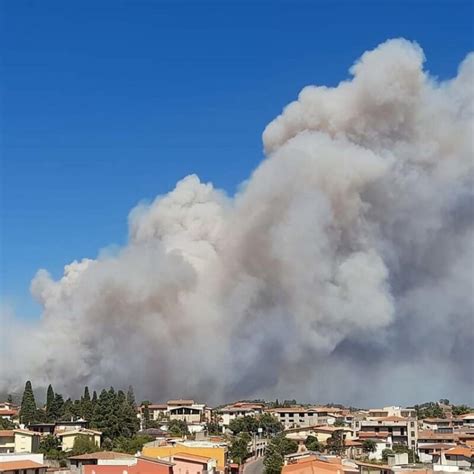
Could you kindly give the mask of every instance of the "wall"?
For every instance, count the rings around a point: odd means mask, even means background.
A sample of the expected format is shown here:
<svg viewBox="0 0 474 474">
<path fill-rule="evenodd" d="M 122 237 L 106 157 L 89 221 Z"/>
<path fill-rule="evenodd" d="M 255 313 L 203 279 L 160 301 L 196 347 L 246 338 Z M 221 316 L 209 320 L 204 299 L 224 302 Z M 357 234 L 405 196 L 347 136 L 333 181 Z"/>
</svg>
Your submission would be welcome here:
<svg viewBox="0 0 474 474">
<path fill-rule="evenodd" d="M 178 453 L 184 453 L 197 455 L 214 459 L 217 461 L 217 468 L 222 471 L 225 467 L 226 461 L 226 448 L 222 447 L 207 447 L 189 446 L 182 444 L 177 444 L 174 446 L 144 447 L 142 451 L 143 456 L 146 456 L 156 458 L 169 458 Z"/>
<path fill-rule="evenodd" d="M 173 467 L 173 474 L 201 474 L 205 471 L 207 467 L 207 463 L 200 463 L 174 459 L 173 461 L 175 465 Z"/>
</svg>

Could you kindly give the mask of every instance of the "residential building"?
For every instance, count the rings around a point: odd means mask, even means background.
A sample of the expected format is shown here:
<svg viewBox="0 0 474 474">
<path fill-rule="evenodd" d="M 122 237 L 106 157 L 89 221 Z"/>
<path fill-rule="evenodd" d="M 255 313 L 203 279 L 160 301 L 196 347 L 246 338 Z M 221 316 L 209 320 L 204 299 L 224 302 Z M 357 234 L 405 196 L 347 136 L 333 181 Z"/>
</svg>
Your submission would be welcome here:
<svg viewBox="0 0 474 474">
<path fill-rule="evenodd" d="M 474 450 L 471 448 L 463 446 L 457 446 L 433 455 L 433 463 L 448 466 L 456 466 L 465 469 L 474 468 Z"/>
<path fill-rule="evenodd" d="M 56 433 L 56 436 L 60 439 L 61 443 L 61 449 L 64 451 L 69 451 L 73 449 L 74 443 L 77 437 L 81 436 L 85 436 L 94 441 L 97 447 L 100 448 L 101 444 L 101 432 L 93 430 L 87 429 L 81 429 L 79 430 L 67 430 Z"/>
<path fill-rule="evenodd" d="M 165 404 L 152 404 L 148 405 L 148 410 L 150 415 L 150 419 L 157 421 L 162 420 L 182 420 L 188 423 L 202 423 L 210 420 L 211 410 L 204 404 L 195 403 L 194 400 L 189 400 L 179 399 L 177 400 L 170 400 Z M 139 418 L 143 420 L 144 405 L 140 406 Z"/>
<path fill-rule="evenodd" d="M 31 431 L 18 429 L 12 430 L 0 430 L 0 453 L 31 453 L 37 450 L 39 446 L 40 438 L 39 434 Z"/>
<path fill-rule="evenodd" d="M 45 474 L 46 472 L 47 466 L 33 461 L 27 460 L 20 461 L 14 461 L 0 462 L 0 473 L 5 474 Z"/>
<path fill-rule="evenodd" d="M 173 474 L 214 474 L 217 468 L 217 464 L 216 460 L 208 457 L 195 455 L 186 453 L 178 453 L 173 455 L 171 461 L 173 464 Z"/>
<path fill-rule="evenodd" d="M 141 456 L 136 458 L 133 464 L 124 463 L 110 464 L 84 465 L 82 470 L 82 474 L 173 474 L 173 463 L 158 459 L 152 459 Z"/>
<path fill-rule="evenodd" d="M 84 454 L 80 455 L 72 456 L 68 458 L 72 466 L 79 468 L 88 465 L 119 465 L 124 466 L 136 464 L 136 457 L 133 455 L 110 451 L 99 451 L 97 452 Z"/>
<path fill-rule="evenodd" d="M 343 474 L 358 473 L 359 471 L 356 465 L 350 462 L 344 461 L 340 458 L 331 456 L 320 456 L 311 454 L 307 456 L 286 457 L 285 464 L 282 469 L 282 474 L 312 474 L 316 473 L 321 474 Z"/>
<path fill-rule="evenodd" d="M 228 427 L 231 421 L 237 418 L 247 416 L 256 416 L 262 414 L 265 406 L 263 403 L 237 402 L 227 406 L 216 411 L 220 418 L 219 424 L 224 427 Z"/>
<path fill-rule="evenodd" d="M 318 412 L 316 408 L 294 407 L 289 407 L 285 408 L 275 408 L 266 410 L 266 412 L 273 414 L 283 425 L 285 429 L 289 428 L 307 426 L 313 426 L 318 424 Z"/>
<path fill-rule="evenodd" d="M 354 420 L 353 425 L 353 429 L 362 437 L 364 432 L 368 432 L 377 435 L 381 435 L 384 437 L 390 437 L 389 443 L 398 444 L 403 444 L 413 449 L 416 449 L 418 436 L 418 431 L 416 419 L 412 418 L 404 418 L 397 416 L 388 416 L 386 417 L 381 417 L 367 418 L 363 420 Z"/>
<path fill-rule="evenodd" d="M 177 454 L 190 454 L 210 458 L 216 460 L 216 468 L 218 472 L 224 472 L 227 461 L 227 454 L 228 450 L 227 443 L 206 441 L 193 441 L 161 442 L 156 441 L 145 444 L 142 451 L 143 455 L 151 458 L 170 459 Z"/>
</svg>

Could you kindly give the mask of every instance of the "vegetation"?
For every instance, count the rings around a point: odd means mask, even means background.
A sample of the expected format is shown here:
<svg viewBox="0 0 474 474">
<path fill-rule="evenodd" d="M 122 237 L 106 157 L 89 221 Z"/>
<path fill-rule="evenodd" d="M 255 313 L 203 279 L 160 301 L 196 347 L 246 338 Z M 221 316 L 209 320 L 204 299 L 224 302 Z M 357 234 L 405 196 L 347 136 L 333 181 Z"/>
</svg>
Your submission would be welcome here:
<svg viewBox="0 0 474 474">
<path fill-rule="evenodd" d="M 363 451 L 366 453 L 371 453 L 376 451 L 376 444 L 374 440 L 368 439 L 366 441 L 365 439 L 362 445 Z"/>
<path fill-rule="evenodd" d="M 98 449 L 98 447 L 94 440 L 88 436 L 80 435 L 75 438 L 72 451 L 67 454 L 74 455 L 79 455 L 96 452 Z"/>
<path fill-rule="evenodd" d="M 328 453 L 336 455 L 342 455 L 345 449 L 345 445 L 344 438 L 342 430 L 336 430 L 332 435 L 327 441 L 327 447 Z"/>
<path fill-rule="evenodd" d="M 266 474 L 279 474 L 283 465 L 284 460 L 284 456 L 293 453 L 297 451 L 298 445 L 296 441 L 288 439 L 282 434 L 279 434 L 272 439 L 266 449 L 264 461 L 264 469 Z"/>
<path fill-rule="evenodd" d="M 393 449 L 393 453 L 397 454 L 400 453 L 408 453 L 408 459 L 409 463 L 414 463 L 419 461 L 418 457 L 413 449 L 410 449 L 407 445 L 403 444 L 394 444 L 392 448 Z"/>
<path fill-rule="evenodd" d="M 393 450 L 388 448 L 387 448 L 382 451 L 382 460 L 385 462 L 389 461 L 388 460 L 388 456 L 394 454 Z"/>
<path fill-rule="evenodd" d="M 9 430 L 14 428 L 15 427 L 14 423 L 9 420 L 5 418 L 0 418 L 0 429 L 5 430 Z"/>
<path fill-rule="evenodd" d="M 260 427 L 264 433 L 271 434 L 275 434 L 281 432 L 283 428 L 282 424 L 272 415 L 269 412 L 258 416 L 246 416 L 233 419 L 229 424 L 229 429 L 236 435 L 245 432 L 251 434 L 257 433 Z"/>
<path fill-rule="evenodd" d="M 243 464 L 250 454 L 248 449 L 248 445 L 251 439 L 249 434 L 245 433 L 241 433 L 241 434 L 233 439 L 229 449 L 229 456 L 232 460 L 232 461 L 236 463 Z"/>
<path fill-rule="evenodd" d="M 310 435 L 306 438 L 305 443 L 306 448 L 310 451 L 320 452 L 323 451 L 324 447 L 323 446 L 315 436 Z"/>
<path fill-rule="evenodd" d="M 172 436 L 181 437 L 186 435 L 190 433 L 189 432 L 186 421 L 182 420 L 171 420 L 168 425 L 168 433 Z"/>
<path fill-rule="evenodd" d="M 21 423 L 27 425 L 35 421 L 37 414 L 37 408 L 31 382 L 27 381 L 25 385 L 25 389 L 23 395 L 21 404 L 20 419 Z"/>
<path fill-rule="evenodd" d="M 465 414 L 470 413 L 472 410 L 469 406 L 465 405 L 460 405 L 456 406 L 454 405 L 453 404 L 452 409 L 453 416 L 461 416 Z"/>
<path fill-rule="evenodd" d="M 154 440 L 154 438 L 150 436 L 144 435 L 138 435 L 131 438 L 121 437 L 116 439 L 113 444 L 113 449 L 117 451 L 131 454 L 135 454 L 143 449 L 144 444 Z"/>
</svg>

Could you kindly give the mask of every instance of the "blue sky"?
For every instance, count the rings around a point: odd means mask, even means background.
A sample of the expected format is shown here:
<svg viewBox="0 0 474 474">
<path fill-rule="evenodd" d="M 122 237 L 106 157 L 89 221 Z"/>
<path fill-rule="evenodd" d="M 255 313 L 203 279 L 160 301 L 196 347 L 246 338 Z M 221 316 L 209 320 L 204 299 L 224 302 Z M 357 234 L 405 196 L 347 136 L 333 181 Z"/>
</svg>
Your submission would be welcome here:
<svg viewBox="0 0 474 474">
<path fill-rule="evenodd" d="M 42 1 L 6 0 L 0 2 L 2 58 L 0 80 L 2 94 L 1 117 L 1 300 L 14 307 L 19 317 L 37 317 L 40 310 L 29 297 L 29 283 L 38 268 L 45 268 L 58 278 L 65 263 L 85 257 L 95 257 L 101 248 L 126 242 L 128 213 L 137 203 L 172 189 L 176 181 L 192 172 L 232 194 L 262 158 L 261 131 L 306 84 L 334 85 L 348 76 L 347 69 L 360 54 L 389 38 L 402 36 L 420 43 L 427 57 L 427 69 L 441 79 L 453 76 L 461 59 L 473 48 L 472 1 L 256 1 L 104 1 Z"/>
</svg>

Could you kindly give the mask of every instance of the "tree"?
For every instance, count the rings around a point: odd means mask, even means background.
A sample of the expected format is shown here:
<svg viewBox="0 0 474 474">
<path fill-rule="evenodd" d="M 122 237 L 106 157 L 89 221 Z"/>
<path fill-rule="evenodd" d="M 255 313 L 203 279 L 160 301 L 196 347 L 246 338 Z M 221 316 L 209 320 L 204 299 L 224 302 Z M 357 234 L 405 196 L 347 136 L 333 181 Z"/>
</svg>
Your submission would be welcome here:
<svg viewBox="0 0 474 474">
<path fill-rule="evenodd" d="M 258 420 L 254 417 L 250 416 L 246 416 L 242 417 L 238 417 L 230 421 L 229 425 L 229 429 L 236 435 L 237 435 L 243 432 L 252 433 L 256 433 L 258 430 L 259 424 Z"/>
<path fill-rule="evenodd" d="M 264 462 L 265 473 L 270 474 L 280 474 L 284 459 L 284 456 L 296 452 L 298 448 L 297 442 L 286 438 L 283 434 L 279 434 L 272 439 L 266 448 Z"/>
<path fill-rule="evenodd" d="M 317 438 L 317 437 L 311 435 L 306 438 L 305 443 L 306 448 L 310 451 L 312 451 L 319 452 L 323 450 L 323 446 L 322 445 Z"/>
<path fill-rule="evenodd" d="M 53 435 L 49 434 L 43 437 L 42 436 L 39 447 L 39 452 L 44 454 L 46 458 L 56 460 L 61 460 L 65 458 L 66 454 L 61 450 L 59 438 Z"/>
<path fill-rule="evenodd" d="M 49 384 L 47 389 L 46 404 L 46 412 L 48 420 L 49 421 L 54 421 L 52 418 L 51 414 L 52 408 L 54 402 L 55 394 L 53 388 L 51 384 Z"/>
<path fill-rule="evenodd" d="M 459 406 L 453 405 L 452 408 L 452 412 L 453 416 L 461 416 L 463 415 L 471 412 L 471 408 L 469 406 L 465 405 L 457 405 Z"/>
<path fill-rule="evenodd" d="M 211 421 L 206 424 L 206 430 L 209 436 L 210 435 L 218 435 L 222 433 L 221 427 L 219 425 L 216 421 Z"/>
<path fill-rule="evenodd" d="M 81 400 L 81 414 L 82 418 L 88 421 L 92 420 L 93 408 L 93 403 L 91 399 L 88 386 L 85 386 L 83 396 Z"/>
<path fill-rule="evenodd" d="M 362 445 L 363 451 L 366 453 L 371 453 L 376 451 L 377 447 L 375 441 L 370 439 L 367 439 L 366 441 L 365 439 Z"/>
<path fill-rule="evenodd" d="M 327 441 L 327 446 L 329 453 L 337 455 L 342 455 L 345 449 L 345 444 L 342 430 L 336 430 L 332 435 Z"/>
<path fill-rule="evenodd" d="M 35 399 L 32 387 L 31 381 L 26 381 L 25 387 L 22 399 L 20 411 L 20 421 L 26 425 L 33 423 L 35 421 L 37 413 L 37 408 Z"/>
<path fill-rule="evenodd" d="M 186 435 L 190 432 L 188 430 L 187 423 L 183 420 L 171 420 L 168 425 L 168 433 L 172 436 L 181 437 Z"/>
<path fill-rule="evenodd" d="M 0 416 L 0 429 L 5 430 L 10 430 L 15 428 L 15 424 L 6 418 L 1 418 Z"/>
<path fill-rule="evenodd" d="M 248 446 L 249 440 L 248 436 L 239 436 L 234 439 L 231 444 L 229 451 L 229 455 L 233 462 L 240 463 L 238 464 L 243 464 L 249 455 Z"/>
<path fill-rule="evenodd" d="M 127 393 L 127 401 L 131 407 L 136 408 L 136 403 L 135 399 L 134 392 L 132 385 L 129 385 Z"/>
<path fill-rule="evenodd" d="M 131 438 L 121 437 L 117 438 L 113 443 L 113 449 L 121 452 L 125 452 L 131 454 L 135 454 L 139 451 L 141 451 L 145 443 L 155 440 L 152 436 L 142 435 L 138 435 Z"/>
<path fill-rule="evenodd" d="M 11 404 L 13 403 L 13 398 L 12 394 L 8 394 L 7 398 L 7 402 Z"/>
<path fill-rule="evenodd" d="M 63 419 L 64 413 L 64 407 L 65 403 L 62 395 L 58 393 L 56 393 L 54 397 L 54 399 L 51 406 L 50 415 L 50 421 L 56 421 L 61 420 L 62 417 Z"/>
<path fill-rule="evenodd" d="M 418 461 L 418 457 L 413 449 L 410 449 L 407 445 L 403 444 L 394 444 L 392 447 L 394 453 L 408 453 L 408 459 L 409 463 L 413 463 Z"/>
<path fill-rule="evenodd" d="M 72 455 L 79 455 L 88 453 L 92 453 L 97 451 L 98 447 L 93 438 L 88 436 L 80 435 L 75 438 L 72 450 Z"/>
<path fill-rule="evenodd" d="M 387 462 L 388 458 L 388 456 L 393 454 L 393 450 L 388 448 L 387 448 L 382 451 L 382 460 L 385 462 Z"/>
<path fill-rule="evenodd" d="M 145 429 L 149 428 L 150 417 L 149 404 L 148 402 L 143 405 L 143 424 Z"/>
<path fill-rule="evenodd" d="M 259 416 L 257 420 L 258 426 L 256 427 L 261 427 L 265 433 L 276 434 L 283 431 L 283 425 L 276 417 L 269 413 L 265 413 Z"/>
<path fill-rule="evenodd" d="M 341 419 L 337 419 L 334 424 L 335 427 L 340 427 L 345 426 L 345 424 L 343 420 Z"/>
</svg>

